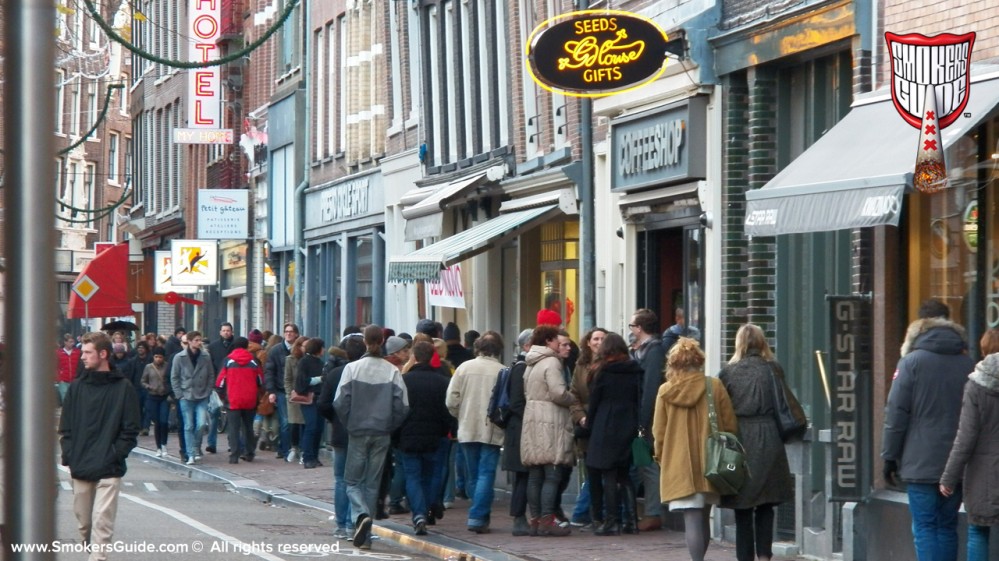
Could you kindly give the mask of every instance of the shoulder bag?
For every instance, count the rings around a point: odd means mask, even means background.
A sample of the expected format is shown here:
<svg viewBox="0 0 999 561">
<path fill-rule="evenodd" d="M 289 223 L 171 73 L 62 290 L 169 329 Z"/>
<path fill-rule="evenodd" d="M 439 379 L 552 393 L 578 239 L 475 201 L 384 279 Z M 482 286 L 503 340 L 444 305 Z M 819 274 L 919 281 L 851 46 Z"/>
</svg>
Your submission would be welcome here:
<svg viewBox="0 0 999 561">
<path fill-rule="evenodd" d="M 308 392 L 305 394 L 299 394 L 293 390 L 292 391 L 289 398 L 289 402 L 294 403 L 301 405 L 312 405 L 314 398 L 314 392 Z"/>
<path fill-rule="evenodd" d="M 720 495 L 733 495 L 737 494 L 749 476 L 748 467 L 745 458 L 745 451 L 742 445 L 734 434 L 726 432 L 719 432 L 712 385 L 710 377 L 706 377 L 706 397 L 708 405 L 709 433 L 706 442 L 705 453 L 704 476 L 713 485 Z"/>
<path fill-rule="evenodd" d="M 768 363 L 772 374 L 772 386 L 774 398 L 774 414 L 779 434 L 784 442 L 794 439 L 800 439 L 807 430 L 807 419 L 801 406 L 791 390 L 784 381 L 777 373 L 772 363 Z"/>
</svg>

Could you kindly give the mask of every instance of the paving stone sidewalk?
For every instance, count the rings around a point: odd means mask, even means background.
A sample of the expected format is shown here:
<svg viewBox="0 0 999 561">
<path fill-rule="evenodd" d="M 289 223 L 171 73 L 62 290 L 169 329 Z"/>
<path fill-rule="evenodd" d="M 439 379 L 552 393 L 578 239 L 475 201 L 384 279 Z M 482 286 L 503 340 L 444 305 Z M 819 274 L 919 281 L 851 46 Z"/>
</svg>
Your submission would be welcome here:
<svg viewBox="0 0 999 561">
<path fill-rule="evenodd" d="M 468 500 L 459 500 L 435 526 L 428 527 L 429 536 L 413 535 L 410 515 L 395 515 L 375 523 L 376 535 L 441 559 L 503 561 L 531 560 L 548 561 L 685 561 L 689 559 L 682 532 L 666 530 L 610 537 L 594 536 L 592 532 L 575 530 L 568 537 L 515 537 L 511 535 L 512 519 L 509 515 L 509 494 L 498 489 L 495 497 L 490 534 L 475 534 L 466 530 Z M 193 478 L 224 479 L 238 490 L 263 500 L 316 508 L 332 513 L 332 458 L 326 453 L 320 456 L 323 466 L 311 470 L 277 459 L 275 453 L 259 451 L 254 461 L 229 464 L 224 434 L 219 437 L 219 454 L 206 454 L 197 466 L 184 466 L 180 461 L 175 435 L 171 433 L 168 445 L 169 456 L 162 460 L 156 457 L 152 437 L 140 437 L 136 453 L 171 470 L 188 472 Z M 736 559 L 733 544 L 714 541 L 709 548 L 705 561 L 726 561 Z M 792 557 L 774 557 L 778 560 L 800 559 Z M 334 525 L 330 522 L 331 540 Z M 568 512 L 573 505 L 564 505 Z"/>
</svg>

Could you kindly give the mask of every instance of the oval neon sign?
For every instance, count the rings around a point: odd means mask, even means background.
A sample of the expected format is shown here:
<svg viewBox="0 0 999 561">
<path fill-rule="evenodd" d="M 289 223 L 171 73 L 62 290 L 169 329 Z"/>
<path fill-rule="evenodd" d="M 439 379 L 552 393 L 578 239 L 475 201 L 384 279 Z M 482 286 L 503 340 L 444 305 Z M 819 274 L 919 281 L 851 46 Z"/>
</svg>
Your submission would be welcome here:
<svg viewBox="0 0 999 561">
<path fill-rule="evenodd" d="M 665 71 L 667 35 L 653 20 L 630 12 L 611 10 L 583 10 L 560 15 L 545 21 L 533 30 L 527 42 L 526 57 L 530 74 L 537 84 L 550 91 L 577 97 L 600 97 L 620 93 L 641 87 L 655 80 Z"/>
</svg>

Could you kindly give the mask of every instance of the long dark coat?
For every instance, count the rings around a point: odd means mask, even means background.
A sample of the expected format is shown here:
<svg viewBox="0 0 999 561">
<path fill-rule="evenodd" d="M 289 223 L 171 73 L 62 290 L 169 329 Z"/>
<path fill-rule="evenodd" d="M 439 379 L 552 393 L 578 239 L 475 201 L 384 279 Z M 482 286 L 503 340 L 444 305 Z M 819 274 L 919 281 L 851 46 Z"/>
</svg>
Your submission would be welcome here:
<svg viewBox="0 0 999 561">
<path fill-rule="evenodd" d="M 941 479 L 942 484 L 955 488 L 963 480 L 963 500 L 969 523 L 982 526 L 999 526 L 999 456 L 999 354 L 991 354 L 981 361 L 966 383 L 958 432 Z"/>
<path fill-rule="evenodd" d="M 596 375 L 593 384 L 587 414 L 587 423 L 591 430 L 586 462 L 587 466 L 603 470 L 629 465 L 631 461 L 631 442 L 637 434 L 639 422 L 639 399 L 644 372 L 643 368 L 634 359 L 605 364 Z"/>
<path fill-rule="evenodd" d="M 722 497 L 722 506 L 727 508 L 744 509 L 766 504 L 775 504 L 791 501 L 794 497 L 794 489 L 785 448 L 779 434 L 774 415 L 775 403 L 771 364 L 782 378 L 784 373 L 777 362 L 769 363 L 757 354 L 751 354 L 734 364 L 727 365 L 719 375 L 730 396 L 738 421 L 740 439 L 746 451 L 751 476 L 738 495 Z"/>
<path fill-rule="evenodd" d="M 511 369 L 510 380 L 510 407 L 511 415 L 504 433 L 504 444 L 501 462 L 502 469 L 508 471 L 527 472 L 528 468 L 522 464 L 520 450 L 523 414 L 526 404 L 526 398 L 524 388 L 524 374 L 526 370 L 526 364 L 522 353 Z"/>
</svg>

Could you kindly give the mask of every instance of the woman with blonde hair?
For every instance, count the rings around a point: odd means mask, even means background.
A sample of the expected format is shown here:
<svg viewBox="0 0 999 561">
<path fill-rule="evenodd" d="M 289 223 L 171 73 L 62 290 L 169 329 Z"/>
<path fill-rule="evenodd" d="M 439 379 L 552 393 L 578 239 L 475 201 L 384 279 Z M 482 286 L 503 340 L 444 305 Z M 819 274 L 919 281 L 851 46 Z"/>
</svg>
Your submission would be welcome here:
<svg viewBox="0 0 999 561">
<path fill-rule="evenodd" d="M 711 384 L 719 431 L 738 433 L 738 426 L 729 396 L 720 380 L 705 376 L 704 369 L 705 356 L 697 341 L 682 336 L 667 354 L 666 381 L 660 387 L 656 398 L 652 429 L 654 440 L 654 453 L 660 466 L 660 490 L 662 503 L 669 503 L 669 510 L 683 512 L 685 531 L 685 541 L 692 561 L 703 561 L 710 540 L 709 521 L 711 506 L 720 502 L 719 493 L 704 476 L 704 448 L 710 429 L 708 418 L 707 383 Z"/>
<path fill-rule="evenodd" d="M 794 499 L 794 490 L 787 457 L 775 418 L 774 376 L 783 388 L 783 370 L 775 358 L 760 327 L 753 324 L 745 324 L 737 331 L 733 356 L 719 375 L 728 392 L 739 423 L 740 439 L 746 450 L 750 476 L 738 494 L 724 497 L 722 507 L 735 509 L 736 531 L 736 555 L 738 561 L 771 560 L 774 525 L 774 506 Z"/>
</svg>

